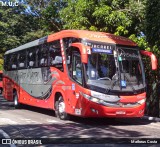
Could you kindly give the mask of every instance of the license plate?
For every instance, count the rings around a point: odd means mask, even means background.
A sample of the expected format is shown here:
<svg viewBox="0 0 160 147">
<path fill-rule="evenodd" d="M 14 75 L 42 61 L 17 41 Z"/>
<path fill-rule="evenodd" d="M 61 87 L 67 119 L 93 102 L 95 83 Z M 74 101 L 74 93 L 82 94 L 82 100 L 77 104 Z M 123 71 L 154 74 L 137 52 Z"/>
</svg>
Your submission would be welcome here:
<svg viewBox="0 0 160 147">
<path fill-rule="evenodd" d="M 122 114 L 120 115 L 124 114 L 123 115 L 127 113 L 124 111 L 116 111 L 116 114 Z"/>
</svg>

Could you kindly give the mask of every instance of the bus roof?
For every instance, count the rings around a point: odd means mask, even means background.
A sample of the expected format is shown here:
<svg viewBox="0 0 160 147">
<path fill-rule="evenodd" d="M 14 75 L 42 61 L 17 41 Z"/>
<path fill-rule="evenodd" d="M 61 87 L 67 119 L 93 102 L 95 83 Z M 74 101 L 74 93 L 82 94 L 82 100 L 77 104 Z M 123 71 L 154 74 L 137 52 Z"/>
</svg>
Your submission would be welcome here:
<svg viewBox="0 0 160 147">
<path fill-rule="evenodd" d="M 50 42 L 56 39 L 66 37 L 71 37 L 82 38 L 87 40 L 91 40 L 95 41 L 108 43 L 115 44 L 131 46 L 137 46 L 137 44 L 131 40 L 127 38 L 121 36 L 117 36 L 113 34 L 102 32 L 98 32 L 83 30 L 64 30 L 57 33 L 53 34 L 52 34 L 48 36 L 48 40 L 46 41 Z"/>
<path fill-rule="evenodd" d="M 131 40 L 127 38 L 121 36 L 117 36 L 109 33 L 102 32 L 98 32 L 83 30 L 62 30 L 62 31 L 52 34 L 36 40 L 25 44 L 13 49 L 6 51 L 5 55 L 6 54 L 13 53 L 13 52 L 22 50 L 28 48 L 36 46 L 45 42 L 51 42 L 55 40 L 67 37 L 70 37 L 81 38 L 85 40 L 90 40 L 95 41 L 108 43 L 122 45 L 133 46 L 137 46 L 137 44 Z"/>
</svg>

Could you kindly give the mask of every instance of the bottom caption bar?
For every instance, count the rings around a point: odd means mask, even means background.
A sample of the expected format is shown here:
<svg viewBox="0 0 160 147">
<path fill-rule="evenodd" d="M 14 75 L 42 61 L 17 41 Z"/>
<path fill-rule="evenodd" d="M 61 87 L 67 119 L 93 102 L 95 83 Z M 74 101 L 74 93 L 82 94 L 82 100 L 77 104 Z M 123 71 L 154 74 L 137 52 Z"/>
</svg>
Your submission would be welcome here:
<svg viewBox="0 0 160 147">
<path fill-rule="evenodd" d="M 137 139 L 125 138 L 39 138 L 25 139 L 17 138 L 15 139 L 2 139 L 0 140 L 0 144 L 10 144 L 21 145 L 25 144 L 32 145 L 51 144 L 160 144 L 160 138 L 156 139 L 150 138 Z"/>
</svg>

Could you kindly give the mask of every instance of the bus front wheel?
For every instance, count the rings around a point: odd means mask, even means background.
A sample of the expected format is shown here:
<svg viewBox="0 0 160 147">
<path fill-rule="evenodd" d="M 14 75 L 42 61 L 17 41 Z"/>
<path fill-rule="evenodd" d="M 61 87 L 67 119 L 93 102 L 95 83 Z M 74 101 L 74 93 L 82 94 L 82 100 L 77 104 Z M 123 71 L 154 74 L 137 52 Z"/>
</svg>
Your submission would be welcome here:
<svg viewBox="0 0 160 147">
<path fill-rule="evenodd" d="M 14 105 L 15 109 L 16 109 L 20 108 L 20 104 L 18 100 L 18 96 L 17 92 L 14 92 L 13 95 Z"/>
<path fill-rule="evenodd" d="M 68 115 L 65 111 L 65 103 L 62 96 L 61 95 L 55 103 L 55 112 L 56 116 L 60 118 L 62 120 L 68 120 L 69 118 L 69 113 Z"/>
</svg>

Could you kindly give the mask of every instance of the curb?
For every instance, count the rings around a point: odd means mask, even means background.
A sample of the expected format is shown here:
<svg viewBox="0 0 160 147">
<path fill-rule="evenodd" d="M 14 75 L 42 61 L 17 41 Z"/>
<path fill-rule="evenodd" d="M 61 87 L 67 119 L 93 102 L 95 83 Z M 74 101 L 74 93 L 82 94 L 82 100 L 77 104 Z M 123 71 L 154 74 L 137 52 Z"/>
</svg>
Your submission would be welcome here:
<svg viewBox="0 0 160 147">
<path fill-rule="evenodd" d="M 149 121 L 153 121 L 160 122 L 160 118 L 157 117 L 145 116 L 143 117 L 142 118 L 142 119 L 149 120 Z"/>
</svg>

